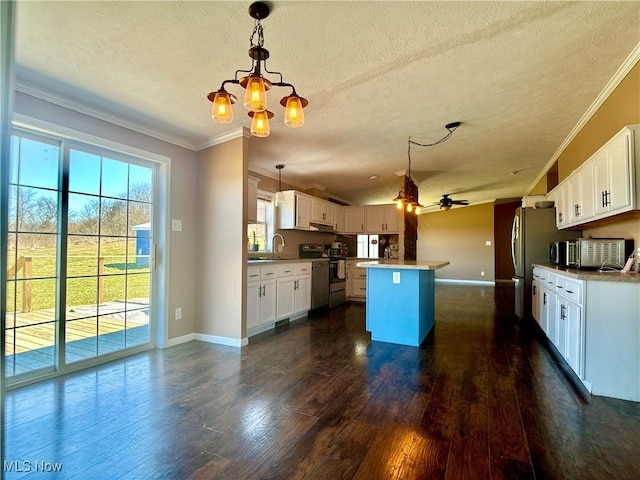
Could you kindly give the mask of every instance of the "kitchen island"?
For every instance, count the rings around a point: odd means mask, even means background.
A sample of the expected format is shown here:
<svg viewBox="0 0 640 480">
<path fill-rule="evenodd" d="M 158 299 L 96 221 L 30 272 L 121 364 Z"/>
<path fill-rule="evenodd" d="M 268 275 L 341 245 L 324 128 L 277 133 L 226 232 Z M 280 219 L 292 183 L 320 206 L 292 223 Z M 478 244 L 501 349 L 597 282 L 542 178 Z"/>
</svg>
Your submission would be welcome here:
<svg viewBox="0 0 640 480">
<path fill-rule="evenodd" d="M 447 266 L 449 261 L 406 261 L 395 259 L 357 262 L 357 267 L 367 267 L 366 306 L 366 328 L 371 334 L 372 340 L 414 346 L 419 346 L 433 327 L 435 319 L 435 270 Z"/>
</svg>

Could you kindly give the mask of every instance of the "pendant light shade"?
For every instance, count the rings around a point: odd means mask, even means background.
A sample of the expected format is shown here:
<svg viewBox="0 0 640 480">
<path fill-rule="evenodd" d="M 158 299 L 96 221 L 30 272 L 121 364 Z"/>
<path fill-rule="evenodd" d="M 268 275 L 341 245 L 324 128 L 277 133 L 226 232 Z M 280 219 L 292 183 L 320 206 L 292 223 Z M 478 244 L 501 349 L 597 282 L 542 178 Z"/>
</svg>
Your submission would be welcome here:
<svg viewBox="0 0 640 480">
<path fill-rule="evenodd" d="M 243 105 L 251 112 L 261 112 L 267 110 L 267 102 L 265 84 L 263 78 L 259 76 L 248 76 Z"/>
<path fill-rule="evenodd" d="M 215 92 L 214 96 L 211 116 L 214 121 L 224 124 L 229 123 L 233 121 L 233 112 L 232 105 L 235 101 L 229 93 L 223 90 Z"/>
<path fill-rule="evenodd" d="M 303 126 L 305 121 L 304 112 L 304 108 L 308 103 L 307 99 L 297 96 L 294 92 L 291 96 L 285 97 L 280 102 L 285 108 L 284 122 L 286 126 L 294 128 Z"/>
<path fill-rule="evenodd" d="M 269 119 L 275 115 L 269 111 L 262 111 L 260 112 L 249 112 L 249 116 L 253 117 L 250 130 L 252 135 L 259 137 L 265 137 L 269 136 L 270 132 Z"/>
</svg>

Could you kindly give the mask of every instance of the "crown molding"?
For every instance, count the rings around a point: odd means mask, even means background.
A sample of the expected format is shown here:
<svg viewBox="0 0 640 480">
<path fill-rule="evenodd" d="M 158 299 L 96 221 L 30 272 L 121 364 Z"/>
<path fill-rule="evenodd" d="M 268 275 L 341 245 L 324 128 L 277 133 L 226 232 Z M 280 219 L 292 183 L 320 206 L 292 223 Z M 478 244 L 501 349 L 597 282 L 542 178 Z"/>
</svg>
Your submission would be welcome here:
<svg viewBox="0 0 640 480">
<path fill-rule="evenodd" d="M 214 137 L 204 142 L 200 143 L 195 146 L 195 150 L 198 151 L 218 145 L 240 137 L 249 138 L 252 136 L 249 129 L 246 127 L 240 127 L 231 131 Z"/>
<path fill-rule="evenodd" d="M 524 195 L 528 195 L 546 174 L 554 163 L 603 104 L 631 70 L 640 60 L 640 43 L 638 43 L 600 93 L 586 111 L 541 171 L 526 191 Z"/>
<path fill-rule="evenodd" d="M 184 148 L 192 151 L 196 151 L 196 145 L 192 142 L 185 140 L 184 138 L 165 134 L 157 130 L 137 124 L 116 116 L 95 109 L 86 105 L 82 105 L 65 97 L 45 90 L 41 88 L 27 83 L 21 80 L 16 80 L 15 87 L 15 91 L 22 93 L 93 118 L 113 124 L 117 126 L 167 142 Z"/>
</svg>

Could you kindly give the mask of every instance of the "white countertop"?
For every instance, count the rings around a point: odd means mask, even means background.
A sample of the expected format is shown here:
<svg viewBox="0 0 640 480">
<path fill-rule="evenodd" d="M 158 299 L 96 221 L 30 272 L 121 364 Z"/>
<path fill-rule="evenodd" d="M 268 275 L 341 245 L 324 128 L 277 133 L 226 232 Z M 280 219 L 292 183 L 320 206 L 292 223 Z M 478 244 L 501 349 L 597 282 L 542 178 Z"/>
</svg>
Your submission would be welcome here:
<svg viewBox="0 0 640 480">
<path fill-rule="evenodd" d="M 380 259 L 382 260 L 366 261 L 361 261 L 356 264 L 358 267 L 375 268 L 398 269 L 427 270 L 434 270 L 442 268 L 449 265 L 450 261 L 430 260 L 417 261 L 394 259 Z"/>
<path fill-rule="evenodd" d="M 552 272 L 568 276 L 579 280 L 592 281 L 617 282 L 640 283 L 640 273 L 633 271 L 634 272 L 622 273 L 617 271 L 609 272 L 600 272 L 593 270 L 581 270 L 562 266 L 542 264 L 534 264 L 532 265 L 535 267 L 543 268 Z"/>
</svg>

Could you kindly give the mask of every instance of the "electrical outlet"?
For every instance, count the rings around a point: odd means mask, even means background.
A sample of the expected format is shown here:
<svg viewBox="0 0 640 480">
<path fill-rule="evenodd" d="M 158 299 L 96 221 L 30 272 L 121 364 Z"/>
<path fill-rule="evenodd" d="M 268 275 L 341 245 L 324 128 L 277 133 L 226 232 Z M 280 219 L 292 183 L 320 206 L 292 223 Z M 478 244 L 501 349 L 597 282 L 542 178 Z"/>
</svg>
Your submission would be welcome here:
<svg viewBox="0 0 640 480">
<path fill-rule="evenodd" d="M 480 272 L 481 276 L 485 276 L 485 272 L 483 271 Z"/>
<path fill-rule="evenodd" d="M 181 320 L 182 318 L 182 309 L 183 308 L 179 307 L 175 309 L 175 320 Z"/>
<path fill-rule="evenodd" d="M 393 272 L 393 284 L 400 284 L 401 282 L 401 277 L 400 272 Z"/>
<path fill-rule="evenodd" d="M 485 243 L 486 246 L 490 246 L 492 245 L 492 241 L 491 240 L 487 240 Z"/>
</svg>

